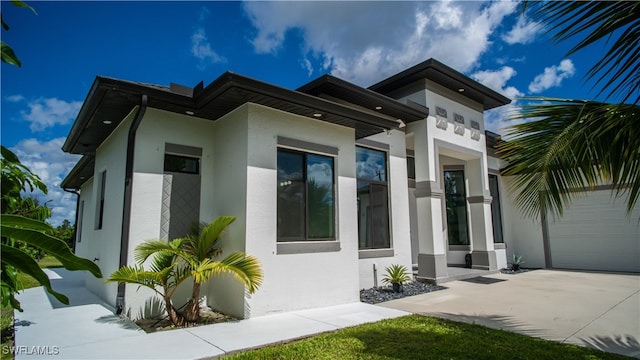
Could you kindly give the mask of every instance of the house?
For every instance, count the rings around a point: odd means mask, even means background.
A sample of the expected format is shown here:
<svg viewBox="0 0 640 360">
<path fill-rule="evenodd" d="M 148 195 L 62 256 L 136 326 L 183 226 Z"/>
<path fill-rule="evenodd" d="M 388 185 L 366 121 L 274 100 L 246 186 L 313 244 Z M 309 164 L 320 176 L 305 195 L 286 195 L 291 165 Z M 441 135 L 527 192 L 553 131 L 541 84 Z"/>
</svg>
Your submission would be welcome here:
<svg viewBox="0 0 640 360">
<path fill-rule="evenodd" d="M 553 267 L 557 253 L 550 240 L 553 226 L 524 218 L 514 209 L 499 172 L 500 162 L 493 151 L 498 135 L 484 131 L 483 111 L 508 104 L 507 98 L 432 58 L 365 89 L 327 74 L 293 91 L 227 71 L 206 87 L 201 83 L 192 88 L 175 84 L 161 86 L 101 77 L 95 79 L 62 150 L 83 156 L 60 186 L 78 194 L 76 254 L 96 261 L 106 275 L 123 265 L 134 263 L 133 249 L 144 240 L 182 237 L 193 221 L 210 221 L 221 214 L 237 216 L 221 243 L 226 252 L 244 251 L 260 259 L 266 279 L 258 292 L 249 296 L 240 284 L 225 277 L 212 280 L 202 291 L 209 306 L 241 318 L 286 311 L 359 301 L 359 290 L 380 284 L 387 265 L 417 266 L 418 276 L 435 283 L 448 280 L 451 267 L 468 266 L 490 272 L 507 266 L 508 255 L 517 252 L 525 256 L 530 266 Z M 155 306 L 151 293 L 132 285 L 107 284 L 87 276 L 86 287 L 117 308 L 138 318 Z M 638 258 L 637 227 L 628 231 L 635 240 L 618 246 Z M 637 261 L 631 261 L 625 271 L 639 271 Z"/>
</svg>

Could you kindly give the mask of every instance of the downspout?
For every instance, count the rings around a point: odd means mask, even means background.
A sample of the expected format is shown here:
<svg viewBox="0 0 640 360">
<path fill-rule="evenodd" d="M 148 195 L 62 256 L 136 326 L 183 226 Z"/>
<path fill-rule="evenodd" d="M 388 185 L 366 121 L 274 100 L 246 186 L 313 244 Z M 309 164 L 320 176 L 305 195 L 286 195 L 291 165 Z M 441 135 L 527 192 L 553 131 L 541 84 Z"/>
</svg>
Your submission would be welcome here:
<svg viewBox="0 0 640 360">
<path fill-rule="evenodd" d="M 69 193 L 72 194 L 76 195 L 76 207 L 74 225 L 73 237 L 72 250 L 75 255 L 75 249 L 77 241 L 78 217 L 79 206 L 80 202 L 79 199 L 80 193 L 76 190 L 72 190 L 65 188 L 63 188 L 64 191 Z"/>
<path fill-rule="evenodd" d="M 129 129 L 128 136 L 126 158 L 123 213 L 121 238 L 120 255 L 120 262 L 119 267 L 126 266 L 128 261 L 129 234 L 130 228 L 132 188 L 133 176 L 133 166 L 136 134 L 139 126 L 146 111 L 148 98 L 144 93 L 141 98 L 141 102 L 134 119 Z M 116 314 L 120 314 L 124 311 L 125 287 L 125 283 L 119 283 L 118 286 L 116 301 Z"/>
</svg>

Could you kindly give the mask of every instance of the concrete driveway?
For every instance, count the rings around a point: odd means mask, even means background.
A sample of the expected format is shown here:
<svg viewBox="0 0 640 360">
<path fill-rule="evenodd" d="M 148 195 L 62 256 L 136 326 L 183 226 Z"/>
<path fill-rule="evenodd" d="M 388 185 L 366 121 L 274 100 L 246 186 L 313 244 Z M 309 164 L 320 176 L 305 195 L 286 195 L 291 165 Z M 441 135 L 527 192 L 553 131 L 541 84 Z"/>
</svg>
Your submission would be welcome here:
<svg viewBox="0 0 640 360">
<path fill-rule="evenodd" d="M 640 275 L 550 270 L 537 270 L 518 274 L 495 274 L 467 280 L 456 281 L 444 284 L 446 290 L 390 301 L 379 305 L 409 312 L 434 316 L 506 330 L 556 341 L 590 347 L 609 352 L 640 358 Z"/>
</svg>

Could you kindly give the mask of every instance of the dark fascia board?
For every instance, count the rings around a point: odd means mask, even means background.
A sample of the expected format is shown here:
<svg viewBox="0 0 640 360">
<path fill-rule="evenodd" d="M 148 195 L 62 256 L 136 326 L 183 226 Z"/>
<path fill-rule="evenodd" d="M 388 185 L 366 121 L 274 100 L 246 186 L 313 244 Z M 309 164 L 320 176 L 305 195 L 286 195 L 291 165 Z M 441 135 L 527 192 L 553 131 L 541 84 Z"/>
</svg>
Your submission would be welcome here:
<svg viewBox="0 0 640 360">
<path fill-rule="evenodd" d="M 409 122 L 423 119 L 428 116 L 428 108 L 421 109 L 403 104 L 396 100 L 380 93 L 367 89 L 361 87 L 344 80 L 328 74 L 326 74 L 298 88 L 296 91 L 307 93 L 315 93 L 321 90 L 326 84 L 334 86 L 370 99 L 375 103 L 379 103 L 384 109 L 394 109 L 406 114 L 405 121 Z M 349 101 L 348 98 L 343 100 Z"/>
<path fill-rule="evenodd" d="M 398 128 L 399 124 L 395 118 L 382 114 L 369 114 L 353 107 L 341 104 L 301 92 L 284 88 L 258 80 L 231 72 L 226 72 L 213 82 L 202 91 L 201 96 L 196 101 L 198 107 L 204 106 L 231 88 L 238 88 L 252 92 L 288 103 L 294 104 L 312 109 L 318 112 L 331 114 L 352 119 L 356 121 L 381 128 L 381 131 Z M 308 115 L 312 118 L 312 113 Z"/>
<path fill-rule="evenodd" d="M 470 78 L 446 65 L 432 58 L 425 61 L 381 81 L 369 87 L 370 90 L 382 93 L 388 93 L 401 87 L 418 80 L 422 72 L 432 69 L 451 79 L 463 84 L 464 87 L 472 89 L 493 100 L 494 104 L 490 106 L 483 104 L 486 110 L 496 107 L 509 104 L 512 100 Z M 450 89 L 456 92 L 457 89 Z M 466 96 L 462 92 L 461 95 Z"/>
<path fill-rule="evenodd" d="M 93 177 L 95 164 L 95 156 L 86 156 L 86 155 L 81 158 L 67 175 L 61 183 L 60 187 L 64 189 L 79 189 L 87 181 Z"/>
<path fill-rule="evenodd" d="M 193 107 L 193 101 L 190 97 L 172 92 L 168 88 L 156 85 L 140 83 L 100 76 L 97 76 L 93 83 L 64 144 L 62 150 L 66 152 L 71 152 L 73 148 L 78 141 L 83 131 L 87 126 L 95 114 L 106 91 L 116 91 L 125 93 L 138 95 L 144 93 L 156 99 L 188 107 Z"/>
</svg>

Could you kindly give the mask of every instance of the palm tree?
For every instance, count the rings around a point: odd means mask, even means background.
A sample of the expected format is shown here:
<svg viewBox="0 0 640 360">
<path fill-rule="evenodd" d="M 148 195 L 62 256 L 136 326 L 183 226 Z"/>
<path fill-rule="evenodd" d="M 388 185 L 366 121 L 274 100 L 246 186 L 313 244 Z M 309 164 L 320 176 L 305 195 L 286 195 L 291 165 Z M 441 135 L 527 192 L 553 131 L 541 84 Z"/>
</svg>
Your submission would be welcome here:
<svg viewBox="0 0 640 360">
<path fill-rule="evenodd" d="M 196 230 L 186 237 L 167 242 L 160 240 L 146 241 L 135 248 L 135 257 L 138 265 L 122 267 L 111 275 L 108 282 L 132 283 L 148 287 L 163 297 L 170 320 L 176 325 L 198 322 L 200 308 L 199 299 L 202 285 L 214 276 L 226 273 L 231 275 L 245 285 L 250 293 L 255 292 L 262 282 L 263 275 L 258 259 L 241 252 L 235 252 L 218 261 L 212 260 L 222 254 L 222 249 L 216 246 L 225 229 L 237 218 L 230 216 L 220 216 L 210 224 L 203 224 Z M 172 303 L 171 298 L 178 286 L 189 278 L 193 279 L 192 295 L 182 314 L 178 314 Z M 151 262 L 150 270 L 144 270 L 143 265 L 151 257 Z M 158 287 L 162 287 L 162 291 L 158 291 Z"/>
<path fill-rule="evenodd" d="M 627 213 L 631 213 L 640 195 L 640 105 L 640 61 L 640 3 L 628 1 L 606 2 L 535 2 L 525 1 L 523 8 L 530 11 L 532 18 L 543 23 L 558 43 L 581 34 L 585 37 L 566 55 L 573 54 L 597 42 L 607 42 L 608 49 L 586 74 L 586 81 L 592 81 L 594 87 L 601 87 L 596 96 L 604 96 L 604 101 L 599 101 L 547 98 L 523 98 L 527 102 L 510 118 L 529 121 L 507 128 L 505 136 L 508 140 L 497 147 L 508 164 L 502 175 L 515 177 L 511 189 L 518 193 L 516 203 L 528 216 L 536 217 L 546 210 L 555 216 L 560 216 L 573 197 L 598 184 L 607 183 L 612 185 L 612 192 L 617 196 L 627 195 Z M 609 102 L 612 97 L 618 101 Z"/>
</svg>

